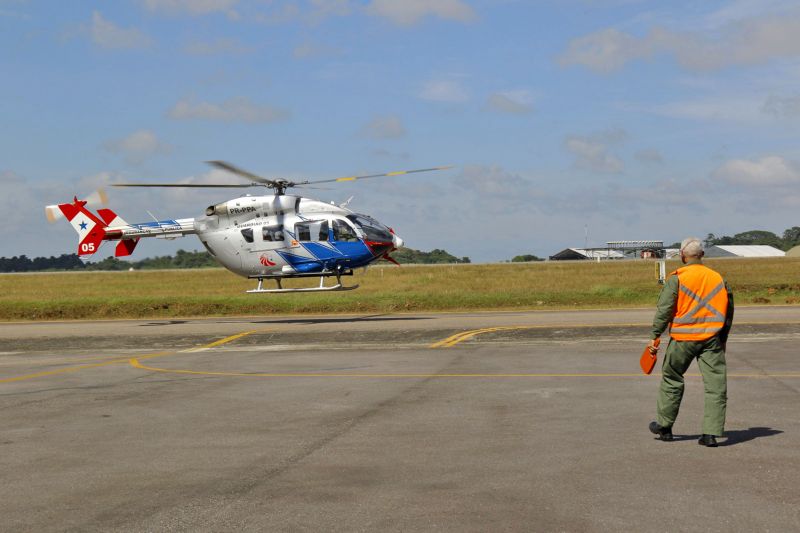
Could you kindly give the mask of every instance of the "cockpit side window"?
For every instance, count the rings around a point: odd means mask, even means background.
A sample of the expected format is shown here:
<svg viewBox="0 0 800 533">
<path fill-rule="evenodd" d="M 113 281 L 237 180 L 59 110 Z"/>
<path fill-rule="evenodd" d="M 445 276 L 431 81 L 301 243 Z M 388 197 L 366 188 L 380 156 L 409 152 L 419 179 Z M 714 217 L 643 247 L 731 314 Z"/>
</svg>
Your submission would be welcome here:
<svg viewBox="0 0 800 533">
<path fill-rule="evenodd" d="M 328 237 L 329 225 L 327 221 L 309 221 L 295 224 L 295 233 L 298 241 L 309 242 L 313 242 L 328 241 Z"/>
<path fill-rule="evenodd" d="M 347 216 L 347 218 L 359 227 L 366 235 L 367 239 L 375 241 L 393 241 L 392 235 L 388 228 L 379 222 L 365 215 L 352 214 Z"/>
<path fill-rule="evenodd" d="M 353 228 L 348 223 L 343 220 L 337 219 L 333 219 L 333 230 L 334 240 L 341 242 L 356 242 L 359 240 Z"/>
<path fill-rule="evenodd" d="M 241 230 L 241 233 L 243 237 L 247 243 L 252 243 L 254 242 L 254 238 L 253 229 L 251 228 L 246 228 Z"/>
</svg>

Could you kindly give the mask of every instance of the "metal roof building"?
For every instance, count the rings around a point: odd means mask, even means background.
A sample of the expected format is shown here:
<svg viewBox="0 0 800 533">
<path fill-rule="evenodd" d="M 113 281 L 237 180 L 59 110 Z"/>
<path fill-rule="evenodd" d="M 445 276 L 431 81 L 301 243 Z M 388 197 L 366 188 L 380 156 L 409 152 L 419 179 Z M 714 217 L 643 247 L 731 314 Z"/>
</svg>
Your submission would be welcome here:
<svg viewBox="0 0 800 533">
<path fill-rule="evenodd" d="M 585 248 L 568 248 L 550 256 L 548 260 L 607 260 L 612 259 L 655 258 L 663 257 L 664 253 L 664 248 L 663 241 L 651 240 L 638 240 L 636 241 L 609 241 L 605 247 Z"/>
<path fill-rule="evenodd" d="M 713 258 L 714 257 L 736 257 L 745 258 L 768 257 L 782 257 L 786 255 L 785 252 L 774 247 L 766 245 L 716 245 L 705 248 L 705 257 Z"/>
<path fill-rule="evenodd" d="M 549 257 L 550 260 L 566 260 L 617 259 L 622 259 L 625 257 L 623 253 L 617 250 L 599 249 L 568 248 Z"/>
</svg>

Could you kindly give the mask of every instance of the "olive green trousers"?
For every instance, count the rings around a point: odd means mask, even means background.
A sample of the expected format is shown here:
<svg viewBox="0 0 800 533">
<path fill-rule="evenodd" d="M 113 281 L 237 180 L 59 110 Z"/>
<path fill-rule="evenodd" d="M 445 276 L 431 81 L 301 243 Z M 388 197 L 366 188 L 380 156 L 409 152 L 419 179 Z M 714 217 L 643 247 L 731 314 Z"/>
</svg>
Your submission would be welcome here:
<svg viewBox="0 0 800 533">
<path fill-rule="evenodd" d="M 678 341 L 671 339 L 666 350 L 662 366 L 662 377 L 657 404 L 657 423 L 663 427 L 672 427 L 677 417 L 684 391 L 684 376 L 693 359 L 697 359 L 704 386 L 704 401 L 703 434 L 723 436 L 726 413 L 727 395 L 727 376 L 724 346 L 716 336 L 704 341 Z"/>
</svg>

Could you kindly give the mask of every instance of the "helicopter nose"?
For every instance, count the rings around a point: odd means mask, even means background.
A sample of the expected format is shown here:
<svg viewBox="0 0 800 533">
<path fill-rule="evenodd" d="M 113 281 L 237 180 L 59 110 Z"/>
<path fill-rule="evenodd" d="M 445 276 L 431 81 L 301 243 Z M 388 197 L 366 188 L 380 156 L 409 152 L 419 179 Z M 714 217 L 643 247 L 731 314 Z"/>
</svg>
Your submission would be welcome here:
<svg viewBox="0 0 800 533">
<path fill-rule="evenodd" d="M 395 234 L 393 234 L 392 238 L 393 240 L 393 244 L 395 248 L 399 248 L 403 246 L 404 242 L 402 238 Z"/>
</svg>

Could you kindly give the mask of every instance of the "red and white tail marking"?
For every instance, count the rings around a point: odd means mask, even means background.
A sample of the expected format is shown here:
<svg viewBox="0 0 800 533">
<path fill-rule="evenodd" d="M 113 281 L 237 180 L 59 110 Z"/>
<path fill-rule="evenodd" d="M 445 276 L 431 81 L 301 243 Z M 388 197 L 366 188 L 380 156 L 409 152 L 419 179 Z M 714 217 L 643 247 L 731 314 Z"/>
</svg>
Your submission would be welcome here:
<svg viewBox="0 0 800 533">
<path fill-rule="evenodd" d="M 102 242 L 107 236 L 106 230 L 109 226 L 114 227 L 128 226 L 126 222 L 110 209 L 98 209 L 99 218 L 86 208 L 87 201 L 75 197 L 72 203 L 67 203 L 46 207 L 47 218 L 52 221 L 63 215 L 79 235 L 78 256 L 92 255 L 98 251 Z M 139 239 L 120 240 L 115 249 L 115 256 L 127 256 L 132 253 Z"/>
<path fill-rule="evenodd" d="M 108 227 L 116 228 L 129 225 L 129 224 L 110 209 L 99 209 L 97 213 L 103 220 Z M 140 239 L 139 237 L 132 239 L 123 239 L 118 242 L 115 251 L 115 257 L 130 256 L 133 252 Z"/>
<path fill-rule="evenodd" d="M 97 252 L 104 237 L 106 224 L 85 208 L 87 201 L 82 201 L 75 197 L 72 203 L 59 204 L 57 207 L 60 211 L 68 220 L 79 236 L 78 252 L 78 256 L 91 255 Z M 48 214 L 52 213 L 52 209 L 47 209 Z"/>
</svg>

